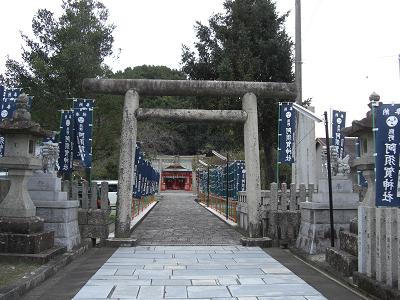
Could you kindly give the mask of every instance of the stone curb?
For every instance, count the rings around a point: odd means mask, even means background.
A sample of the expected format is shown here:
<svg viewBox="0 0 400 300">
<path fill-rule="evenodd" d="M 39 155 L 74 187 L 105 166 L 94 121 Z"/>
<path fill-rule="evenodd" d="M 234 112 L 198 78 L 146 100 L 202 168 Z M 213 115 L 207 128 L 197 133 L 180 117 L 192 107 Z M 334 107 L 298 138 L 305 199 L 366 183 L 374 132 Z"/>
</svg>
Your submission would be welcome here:
<svg viewBox="0 0 400 300">
<path fill-rule="evenodd" d="M 84 253 L 89 249 L 89 243 L 85 243 L 84 245 L 77 249 L 72 252 L 67 252 L 56 258 L 41 266 L 35 270 L 35 274 L 30 275 L 26 278 L 20 280 L 0 289 L 0 300 L 15 300 L 20 299 L 21 296 L 26 293 L 30 290 L 39 285 L 47 279 L 56 273 L 65 266 Z"/>
<path fill-rule="evenodd" d="M 315 268 L 326 273 L 332 277 L 343 285 L 347 287 L 351 290 L 353 290 L 371 299 L 379 299 L 361 289 L 356 285 L 353 282 L 351 277 L 345 277 L 340 273 L 328 265 L 328 263 L 322 263 L 314 261 L 310 259 L 308 254 L 298 249 L 291 247 L 289 247 L 290 252 L 295 256 L 296 256 L 303 260 L 310 265 Z"/>
<path fill-rule="evenodd" d="M 227 221 L 225 216 L 224 216 L 220 214 L 214 210 L 208 207 L 204 204 L 198 201 L 194 201 L 196 202 L 205 209 L 212 214 L 217 217 L 221 220 L 225 222 L 226 224 L 235 229 L 239 228 L 237 224 L 234 224 L 234 222 L 229 220 Z"/>
<path fill-rule="evenodd" d="M 147 211 L 142 215 L 139 217 L 141 218 L 136 221 L 136 222 L 130 229 L 131 235 L 134 230 L 145 218 L 154 208 L 155 207 L 158 205 L 159 201 L 155 201 L 155 204 Z"/>
</svg>

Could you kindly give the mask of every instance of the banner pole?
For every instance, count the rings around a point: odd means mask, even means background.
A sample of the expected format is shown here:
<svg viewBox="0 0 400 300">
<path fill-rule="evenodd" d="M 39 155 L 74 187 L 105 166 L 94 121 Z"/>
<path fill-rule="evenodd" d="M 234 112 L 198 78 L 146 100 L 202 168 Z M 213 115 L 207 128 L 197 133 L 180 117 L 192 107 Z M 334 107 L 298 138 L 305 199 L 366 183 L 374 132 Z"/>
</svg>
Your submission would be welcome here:
<svg viewBox="0 0 400 300">
<path fill-rule="evenodd" d="M 330 233 L 331 247 L 334 247 L 334 226 L 333 207 L 333 203 L 332 186 L 331 165 L 330 145 L 329 136 L 329 132 L 328 125 L 329 127 L 328 119 L 328 115 L 326 111 L 324 112 L 325 122 L 324 120 L 325 126 L 325 135 L 326 139 L 327 155 L 327 160 L 328 182 L 329 203 L 330 221 Z"/>
<path fill-rule="evenodd" d="M 277 139 L 277 148 L 276 171 L 276 182 L 279 189 L 279 163 L 280 149 L 279 151 L 280 145 L 280 140 L 279 136 L 280 132 L 280 112 L 281 104 L 279 101 L 278 106 L 278 122 Z"/>
</svg>

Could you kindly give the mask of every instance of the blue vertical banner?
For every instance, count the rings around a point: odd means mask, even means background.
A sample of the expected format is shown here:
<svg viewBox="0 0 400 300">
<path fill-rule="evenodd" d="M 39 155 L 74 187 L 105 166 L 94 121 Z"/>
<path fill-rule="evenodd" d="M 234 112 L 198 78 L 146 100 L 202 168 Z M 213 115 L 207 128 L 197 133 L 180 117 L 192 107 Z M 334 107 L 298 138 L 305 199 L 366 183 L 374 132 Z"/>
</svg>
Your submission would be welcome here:
<svg viewBox="0 0 400 300">
<path fill-rule="evenodd" d="M 1 102 L 0 107 L 0 116 L 1 116 L 0 120 L 2 121 L 7 119 L 11 119 L 14 112 L 16 108 L 16 101 L 21 93 L 22 88 L 6 88 L 2 86 L 0 86 L 0 98 Z M 5 140 L 3 136 L 0 136 L 0 157 L 3 157 L 4 155 Z M 29 104 L 31 104 L 32 98 L 33 97 L 29 97 Z"/>
<path fill-rule="evenodd" d="M 15 111 L 16 107 L 16 101 L 19 96 L 21 93 L 21 89 L 19 88 L 12 88 L 8 89 L 4 89 L 4 92 L 1 105 L 1 118 L 2 120 L 7 119 L 11 119 L 14 111 Z"/>
<path fill-rule="evenodd" d="M 336 110 L 332 110 L 332 139 L 331 144 L 336 147 L 340 159 L 344 157 L 344 146 L 345 138 L 341 131 L 345 126 L 346 116 L 346 112 Z"/>
<path fill-rule="evenodd" d="M 73 158 L 81 161 L 84 168 L 91 168 L 92 158 L 92 136 L 93 116 L 93 112 L 94 100 L 88 99 L 73 99 L 74 121 L 74 145 Z"/>
<path fill-rule="evenodd" d="M 74 124 L 74 111 L 70 110 L 71 111 L 62 111 L 61 114 L 60 130 L 59 139 L 59 157 L 58 161 L 59 165 L 59 171 L 62 173 L 68 173 L 72 172 L 73 154 L 73 140 L 74 132 L 73 128 Z"/>
<path fill-rule="evenodd" d="M 400 143 L 400 104 L 381 104 L 376 107 L 374 112 L 375 118 L 375 152 L 376 159 L 375 163 L 376 173 L 376 206 L 384 206 L 399 207 L 400 205 L 399 163 Z"/>
<path fill-rule="evenodd" d="M 0 157 L 2 157 L 4 156 L 5 138 L 2 136 L 0 136 Z M 3 106 L 4 93 L 5 89 L 4 86 L 0 85 L 0 98 L 1 102 L 0 107 L 1 109 Z M 1 116 L 0 120 L 2 121 L 3 119 Z M 1 110 L 0 113 L 1 115 Z"/>
<path fill-rule="evenodd" d="M 291 102 L 287 102 L 285 103 L 279 103 L 278 135 L 279 139 L 278 150 L 279 155 L 278 158 L 278 163 L 287 164 L 293 163 L 293 146 L 295 139 L 295 129 L 296 115 Z"/>
</svg>

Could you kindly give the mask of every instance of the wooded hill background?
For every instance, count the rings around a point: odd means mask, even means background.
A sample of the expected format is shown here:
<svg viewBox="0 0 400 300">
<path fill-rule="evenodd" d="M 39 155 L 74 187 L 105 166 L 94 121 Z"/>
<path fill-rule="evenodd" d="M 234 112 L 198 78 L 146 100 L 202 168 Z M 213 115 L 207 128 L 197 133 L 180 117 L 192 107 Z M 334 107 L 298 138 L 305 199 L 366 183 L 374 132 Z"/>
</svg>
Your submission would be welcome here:
<svg viewBox="0 0 400 300">
<path fill-rule="evenodd" d="M 33 37 L 22 33 L 22 62 L 9 58 L 6 63 L 6 72 L 0 76 L 0 83 L 10 87 L 22 87 L 25 93 L 35 96 L 32 108 L 32 118 L 48 129 L 58 130 L 61 109 L 70 109 L 73 97 L 96 99 L 94 115 L 93 158 L 92 178 L 116 179 L 118 162 L 123 97 L 87 94 L 82 91 L 81 84 L 84 78 L 119 78 L 230 80 L 293 82 L 292 66 L 293 62 L 292 51 L 293 45 L 284 28 L 286 15 L 278 15 L 274 1 L 266 0 L 225 0 L 223 12 L 210 16 L 208 24 L 195 23 L 196 39 L 195 45 L 182 47 L 181 70 L 173 70 L 163 66 L 127 66 L 125 70 L 114 72 L 104 62 L 105 58 L 115 54 L 113 32 L 115 25 L 108 23 L 108 10 L 99 0 L 64 0 L 62 5 L 64 13 L 57 20 L 51 11 L 40 9 L 32 19 Z M 239 125 L 185 123 L 141 121 L 138 126 L 138 139 L 149 158 L 158 154 L 183 155 L 205 154 L 212 149 L 232 153 L 233 158 L 242 159 L 243 143 L 243 128 Z M 263 181 L 264 185 L 274 180 L 275 172 L 277 129 L 277 101 L 273 99 L 258 99 L 259 129 Z M 241 99 L 229 97 L 210 98 L 194 97 L 141 97 L 140 107 L 222 109 L 241 109 Z"/>
</svg>

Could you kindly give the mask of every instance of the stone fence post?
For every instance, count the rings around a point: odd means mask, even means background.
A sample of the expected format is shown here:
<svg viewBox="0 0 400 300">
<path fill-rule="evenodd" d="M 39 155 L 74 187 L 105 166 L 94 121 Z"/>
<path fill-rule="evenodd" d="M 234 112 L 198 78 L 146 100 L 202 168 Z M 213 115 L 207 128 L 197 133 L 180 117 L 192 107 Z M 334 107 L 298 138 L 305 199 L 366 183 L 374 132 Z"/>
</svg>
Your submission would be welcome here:
<svg viewBox="0 0 400 300">
<path fill-rule="evenodd" d="M 287 185 L 286 183 L 282 183 L 281 186 L 281 197 L 280 206 L 282 211 L 286 211 L 288 208 Z"/>
<path fill-rule="evenodd" d="M 100 195 L 101 203 L 101 209 L 109 209 L 108 189 L 108 182 L 101 182 L 101 197 Z"/>
<path fill-rule="evenodd" d="M 271 183 L 270 188 L 270 211 L 277 211 L 278 209 L 278 187 L 277 183 Z"/>
<path fill-rule="evenodd" d="M 290 195 L 289 210 L 292 211 L 298 210 L 297 200 L 296 193 L 296 185 L 295 183 L 291 183 L 290 186 Z"/>
<path fill-rule="evenodd" d="M 98 207 L 97 202 L 98 194 L 97 187 L 97 183 L 95 182 L 91 182 L 90 189 L 90 208 L 95 209 L 99 208 Z"/>
</svg>

